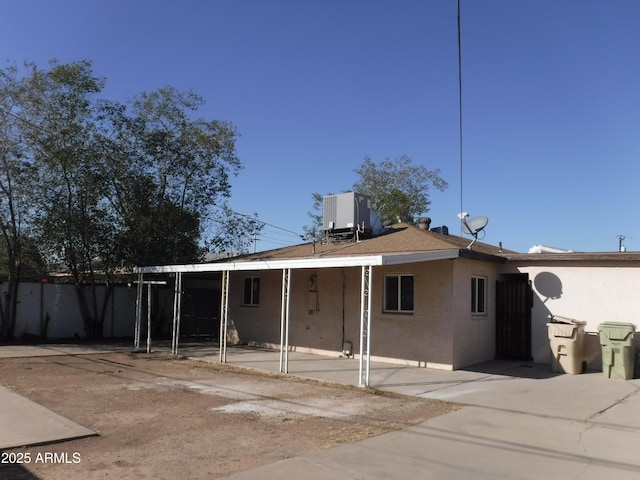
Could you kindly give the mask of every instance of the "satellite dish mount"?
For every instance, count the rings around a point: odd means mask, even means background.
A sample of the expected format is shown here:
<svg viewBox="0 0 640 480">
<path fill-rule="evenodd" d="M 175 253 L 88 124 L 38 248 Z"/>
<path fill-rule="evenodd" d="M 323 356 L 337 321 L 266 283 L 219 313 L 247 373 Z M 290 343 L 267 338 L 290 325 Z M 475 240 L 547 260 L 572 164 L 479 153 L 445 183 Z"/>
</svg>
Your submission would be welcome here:
<svg viewBox="0 0 640 480">
<path fill-rule="evenodd" d="M 480 216 L 469 218 L 469 214 L 466 212 L 461 212 L 458 216 L 462 223 L 462 228 L 463 232 L 472 235 L 474 238 L 470 244 L 466 247 L 469 251 L 478 239 L 478 233 L 484 229 L 488 223 L 488 217 L 484 216 Z"/>
</svg>

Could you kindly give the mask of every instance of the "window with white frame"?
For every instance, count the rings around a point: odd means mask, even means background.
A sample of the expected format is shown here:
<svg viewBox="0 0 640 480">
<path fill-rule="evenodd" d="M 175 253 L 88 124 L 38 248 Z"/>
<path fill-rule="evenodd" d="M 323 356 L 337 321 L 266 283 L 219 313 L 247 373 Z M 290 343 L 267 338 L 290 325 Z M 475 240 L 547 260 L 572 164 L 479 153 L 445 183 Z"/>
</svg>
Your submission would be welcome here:
<svg viewBox="0 0 640 480">
<path fill-rule="evenodd" d="M 384 312 L 394 312 L 409 313 L 413 312 L 414 304 L 414 279 L 413 275 L 386 275 L 384 278 Z"/>
<path fill-rule="evenodd" d="M 487 290 L 486 286 L 487 284 L 487 278 L 474 276 L 471 279 L 471 313 L 478 315 L 486 314 L 487 312 L 486 308 Z"/>
<path fill-rule="evenodd" d="M 244 277 L 243 293 L 243 297 L 242 306 L 258 306 L 260 298 L 260 277 Z"/>
</svg>

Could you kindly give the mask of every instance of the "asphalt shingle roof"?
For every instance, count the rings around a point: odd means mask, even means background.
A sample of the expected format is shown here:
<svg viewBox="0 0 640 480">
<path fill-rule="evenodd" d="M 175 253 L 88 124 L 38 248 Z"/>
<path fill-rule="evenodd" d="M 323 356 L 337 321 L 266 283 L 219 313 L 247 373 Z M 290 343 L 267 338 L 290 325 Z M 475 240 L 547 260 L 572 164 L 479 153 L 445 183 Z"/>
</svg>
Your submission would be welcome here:
<svg viewBox="0 0 640 480">
<path fill-rule="evenodd" d="M 316 242 L 315 248 L 312 243 L 307 243 L 278 249 L 255 253 L 241 258 L 248 261 L 255 260 L 279 260 L 301 258 L 313 258 L 344 257 L 364 255 L 415 253 L 431 252 L 455 249 L 466 249 L 473 239 L 452 235 L 445 235 L 427 230 L 423 230 L 409 224 L 397 224 L 390 227 L 381 235 L 357 241 L 347 240 L 326 243 Z M 480 242 L 475 242 L 472 247 L 472 251 L 490 255 L 501 256 L 505 253 L 515 253 L 502 250 L 498 247 Z"/>
</svg>

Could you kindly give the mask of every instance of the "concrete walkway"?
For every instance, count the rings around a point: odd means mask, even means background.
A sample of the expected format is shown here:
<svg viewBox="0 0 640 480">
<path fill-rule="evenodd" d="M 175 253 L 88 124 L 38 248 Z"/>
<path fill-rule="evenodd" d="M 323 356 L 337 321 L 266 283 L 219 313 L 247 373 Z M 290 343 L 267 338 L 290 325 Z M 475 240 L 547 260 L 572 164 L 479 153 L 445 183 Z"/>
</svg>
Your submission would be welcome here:
<svg viewBox="0 0 640 480">
<path fill-rule="evenodd" d="M 5 388 L 0 385 L 0 449 L 2 449 L 55 442 L 94 435 L 94 432 L 60 415 Z M 70 344 L 50 345 L 0 345 L 0 358 L 40 357 L 45 356 L 92 354 L 114 351 L 131 351 L 131 347 L 123 345 L 100 345 L 90 346 Z"/>
<path fill-rule="evenodd" d="M 572 375 L 551 373 L 549 366 L 510 361 L 492 361 L 468 369 L 450 372 L 375 362 L 371 364 L 371 384 L 374 388 L 405 394 L 466 404 L 466 408 L 428 421 L 416 426 L 336 448 L 286 460 L 228 477 L 235 480 L 298 478 L 309 480 L 333 478 L 354 479 L 445 479 L 450 480 L 485 479 L 532 479 L 630 480 L 640 478 L 640 379 L 626 380 L 607 379 L 601 372 Z M 290 352 L 288 372 L 298 376 L 354 385 L 358 385 L 358 361 Z M 279 353 L 247 349 L 233 349 L 226 361 L 235 365 L 274 372 L 279 370 Z M 206 348 L 184 346 L 181 354 L 207 361 L 218 361 L 217 352 Z"/>
<path fill-rule="evenodd" d="M 492 361 L 468 369 L 451 372 L 373 362 L 371 366 L 371 385 L 379 389 L 410 395 L 462 403 L 469 406 L 453 413 L 432 419 L 419 425 L 340 447 L 286 460 L 234 475 L 232 479 L 263 479 L 302 478 L 309 480 L 333 478 L 356 479 L 536 479 L 627 480 L 640 478 L 640 380 L 612 380 L 597 371 L 579 375 L 552 374 L 548 366 L 508 361 Z M 289 357 L 289 373 L 297 376 L 353 385 L 358 384 L 358 360 L 290 352 Z M 236 347 L 228 349 L 227 362 L 234 365 L 272 372 L 279 370 L 279 352 Z M 206 343 L 180 346 L 180 354 L 204 361 L 218 361 L 217 347 Z M 46 346 L 47 354 L 69 354 L 65 346 Z M 90 351 L 103 353 L 117 346 L 94 346 Z M 5 403 L 0 389 L 0 405 Z M 0 347 L 0 356 L 6 347 Z"/>
</svg>

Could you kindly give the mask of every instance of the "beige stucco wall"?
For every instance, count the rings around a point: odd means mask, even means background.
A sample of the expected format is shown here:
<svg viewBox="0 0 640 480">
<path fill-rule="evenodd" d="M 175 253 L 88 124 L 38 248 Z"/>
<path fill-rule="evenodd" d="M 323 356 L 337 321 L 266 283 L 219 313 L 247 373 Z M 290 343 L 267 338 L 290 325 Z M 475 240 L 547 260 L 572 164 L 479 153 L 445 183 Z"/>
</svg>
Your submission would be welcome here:
<svg viewBox="0 0 640 480">
<path fill-rule="evenodd" d="M 453 287 L 458 296 L 455 303 L 454 322 L 454 368 L 460 368 L 493 359 L 495 355 L 495 314 L 495 285 L 499 264 L 493 263 L 473 261 L 462 257 L 454 262 L 454 283 Z M 486 277 L 486 300 L 487 314 L 471 314 L 471 276 Z"/>
<path fill-rule="evenodd" d="M 470 274 L 486 275 L 490 286 L 494 280 L 494 266 L 472 268 L 477 262 L 457 259 L 373 268 L 370 355 L 374 358 L 405 361 L 423 366 L 450 369 L 493 358 L 494 344 L 493 300 L 489 291 L 489 314 L 481 318 L 470 316 Z M 292 270 L 291 280 L 289 344 L 293 347 L 329 351 L 339 354 L 342 350 L 343 340 L 352 342 L 354 353 L 359 354 L 360 325 L 361 267 Z M 280 345 L 280 324 L 282 271 L 261 271 L 257 272 L 232 272 L 229 296 L 229 316 L 232 338 L 243 343 Z M 385 274 L 414 274 L 414 312 L 410 314 L 384 313 L 383 308 L 384 278 Z M 261 278 L 261 306 L 253 307 L 241 306 L 243 278 L 256 275 Z M 465 297 L 461 300 L 453 299 L 458 287 Z M 463 337 L 454 342 L 454 330 Z"/>
<path fill-rule="evenodd" d="M 604 264 L 596 265 L 587 263 L 573 262 L 569 265 L 565 262 L 552 262 L 545 265 L 521 265 L 513 264 L 511 268 L 528 274 L 534 291 L 534 303 L 532 313 L 532 347 L 533 361 L 547 364 L 551 360 L 547 326 L 549 314 L 564 316 L 586 322 L 585 357 L 589 369 L 601 371 L 601 349 L 597 332 L 599 324 L 610 321 L 632 323 L 640 331 L 640 297 L 637 292 L 640 285 L 640 267 L 624 267 Z M 640 351 L 639 336 L 636 334 L 636 352 Z"/>
<path fill-rule="evenodd" d="M 410 360 L 425 366 L 440 368 L 450 368 L 453 363 L 452 316 L 452 283 L 453 261 L 446 260 L 388 267 L 374 267 L 374 285 L 371 356 L 375 356 Z M 385 274 L 414 274 L 414 312 L 410 314 L 383 313 L 383 296 L 384 278 Z"/>
<path fill-rule="evenodd" d="M 228 340 L 235 343 L 245 343 L 253 341 L 258 341 L 264 343 L 280 344 L 280 318 L 281 302 L 282 272 L 278 270 L 255 272 L 232 272 L 229 281 Z M 247 277 L 259 277 L 261 281 L 260 306 L 242 306 L 243 281 Z"/>
</svg>

